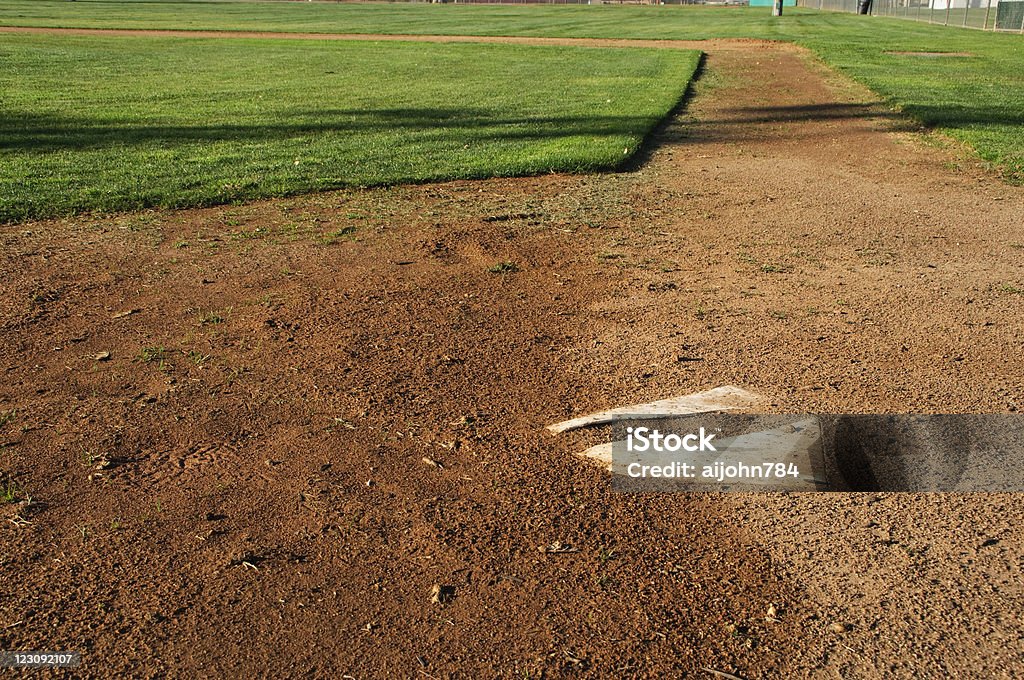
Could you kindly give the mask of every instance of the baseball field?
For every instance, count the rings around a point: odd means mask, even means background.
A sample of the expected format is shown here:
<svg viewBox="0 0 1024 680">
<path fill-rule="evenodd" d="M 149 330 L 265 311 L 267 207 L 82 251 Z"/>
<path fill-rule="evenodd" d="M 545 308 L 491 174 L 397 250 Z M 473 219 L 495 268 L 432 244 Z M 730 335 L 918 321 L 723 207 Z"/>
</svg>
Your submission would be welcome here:
<svg viewBox="0 0 1024 680">
<path fill-rule="evenodd" d="M 79 652 L 74 677 L 298 677 L 1013 677 L 1024 665 L 1024 504 L 1016 494 L 819 493 L 627 494 L 612 492 L 606 469 L 575 454 L 603 441 L 595 428 L 553 435 L 544 427 L 575 416 L 732 385 L 751 392 L 764 413 L 1017 413 L 1024 393 L 1024 37 L 796 8 L 776 17 L 758 7 L 0 0 L 0 621 L 0 649 Z"/>
</svg>

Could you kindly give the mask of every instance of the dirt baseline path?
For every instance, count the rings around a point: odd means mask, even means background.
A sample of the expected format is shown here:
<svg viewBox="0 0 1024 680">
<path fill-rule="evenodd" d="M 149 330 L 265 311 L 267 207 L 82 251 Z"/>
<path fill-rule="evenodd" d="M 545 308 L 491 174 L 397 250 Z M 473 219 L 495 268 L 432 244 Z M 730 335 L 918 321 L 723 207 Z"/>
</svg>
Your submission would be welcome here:
<svg viewBox="0 0 1024 680">
<path fill-rule="evenodd" d="M 20 491 L 1 511 L 0 649 L 82 650 L 82 677 L 239 674 L 459 677 L 706 674 L 707 667 L 745 677 L 1001 677 L 1024 665 L 1023 503 L 1017 496 L 630 496 L 611 494 L 604 472 L 573 456 L 603 433 L 546 436 L 543 426 L 576 414 L 733 383 L 766 395 L 773 412 L 1018 411 L 1024 384 L 1019 365 L 1024 277 L 1024 191 L 1000 184 L 963 156 L 923 144 L 864 92 L 830 75 L 798 49 L 772 44 L 699 43 L 708 55 L 705 75 L 686 113 L 659 133 L 644 167 L 633 173 L 498 180 L 329 193 L 222 208 L 60 220 L 0 227 L 5 276 L 0 279 L 0 470 Z M 499 262 L 515 262 L 519 271 L 489 272 Z"/>
</svg>

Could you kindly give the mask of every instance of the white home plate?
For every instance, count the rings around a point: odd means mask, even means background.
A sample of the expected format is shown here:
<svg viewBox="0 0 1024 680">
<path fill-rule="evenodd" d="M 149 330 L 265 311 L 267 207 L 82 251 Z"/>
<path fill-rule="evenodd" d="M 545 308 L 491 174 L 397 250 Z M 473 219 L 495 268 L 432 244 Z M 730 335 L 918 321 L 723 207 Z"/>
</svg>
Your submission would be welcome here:
<svg viewBox="0 0 1024 680">
<path fill-rule="evenodd" d="M 781 465 L 799 471 L 798 476 L 760 477 L 755 480 L 731 479 L 725 481 L 717 479 L 696 479 L 693 484 L 702 486 L 704 490 L 816 491 L 827 488 L 827 481 L 823 463 L 821 429 L 817 417 L 809 415 L 800 419 L 715 440 L 717 452 L 699 452 L 686 455 L 685 460 L 699 471 L 707 467 L 717 470 L 753 463 L 756 467 Z M 626 475 L 630 464 L 646 462 L 644 456 L 637 454 L 630 456 L 621 454 L 627 449 L 625 440 L 592 447 L 579 454 L 601 462 L 615 475 Z M 613 449 L 620 455 L 613 457 Z"/>
<path fill-rule="evenodd" d="M 735 410 L 748 408 L 760 400 L 760 396 L 735 386 L 727 385 L 701 392 L 653 402 L 616 408 L 565 421 L 548 426 L 547 430 L 557 433 L 594 425 L 610 423 L 620 420 L 641 417 L 647 418 L 666 417 L 710 412 Z"/>
<path fill-rule="evenodd" d="M 705 490 L 771 490 L 806 491 L 819 490 L 826 486 L 825 473 L 822 463 L 822 432 L 817 417 L 808 415 L 791 417 L 781 416 L 749 416 L 750 420 L 727 428 L 731 433 L 718 430 L 717 450 L 694 452 L 679 458 L 701 470 L 708 466 L 717 470 L 752 463 L 759 467 L 779 465 L 799 470 L 799 476 L 776 479 L 759 479 L 753 486 L 740 480 L 731 481 L 695 479 L 692 484 Z M 729 419 L 723 412 L 747 411 L 762 398 L 758 395 L 734 386 L 723 386 L 714 389 L 659 401 L 617 408 L 550 425 L 547 429 L 556 433 L 589 426 L 665 419 L 668 428 L 672 418 L 707 414 L 709 428 L 716 420 L 715 413 Z M 631 463 L 652 463 L 649 454 L 626 453 L 626 441 L 615 441 L 590 447 L 579 455 L 599 462 L 615 475 L 625 475 Z M 619 426 L 615 434 L 623 437 L 624 431 Z"/>
</svg>

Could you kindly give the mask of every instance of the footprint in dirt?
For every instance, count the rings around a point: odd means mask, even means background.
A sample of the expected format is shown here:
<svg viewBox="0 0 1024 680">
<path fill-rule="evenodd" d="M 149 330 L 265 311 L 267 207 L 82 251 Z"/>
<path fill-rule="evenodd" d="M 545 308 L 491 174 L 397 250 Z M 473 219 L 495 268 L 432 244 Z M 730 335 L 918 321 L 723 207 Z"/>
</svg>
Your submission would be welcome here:
<svg viewBox="0 0 1024 680">
<path fill-rule="evenodd" d="M 233 446 L 222 444 L 203 444 L 190 446 L 185 449 L 149 453 L 142 464 L 137 467 L 133 476 L 135 484 L 146 483 L 158 487 L 173 483 L 177 484 L 184 478 L 191 480 L 201 478 L 220 480 L 237 475 L 238 451 Z"/>
</svg>

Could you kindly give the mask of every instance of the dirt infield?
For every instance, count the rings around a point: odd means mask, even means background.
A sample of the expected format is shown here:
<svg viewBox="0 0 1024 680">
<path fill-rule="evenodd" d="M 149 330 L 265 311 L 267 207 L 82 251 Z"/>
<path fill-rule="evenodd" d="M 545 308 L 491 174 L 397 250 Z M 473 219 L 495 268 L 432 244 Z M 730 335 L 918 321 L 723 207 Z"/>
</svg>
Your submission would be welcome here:
<svg viewBox="0 0 1024 680">
<path fill-rule="evenodd" d="M 706 72 L 686 112 L 658 133 L 639 171 L 596 176 L 555 176 L 337 192 L 212 209 L 59 220 L 0 227 L 5 274 L 0 280 L 0 469 L 18 502 L 1 505 L 0 649 L 82 650 L 82 676 L 242 675 L 258 673 L 356 678 L 707 674 L 707 668 L 745 677 L 1006 677 L 1024 663 L 1021 578 L 1023 502 L 1014 496 L 803 495 L 629 497 L 610 493 L 604 471 L 573 456 L 600 433 L 546 434 L 543 426 L 577 414 L 732 383 L 767 395 L 773 412 L 1007 412 L 1021 408 L 1020 337 L 1024 336 L 1024 190 L 1003 185 L 957 150 L 927 145 L 899 119 L 789 45 L 708 41 Z"/>
</svg>

